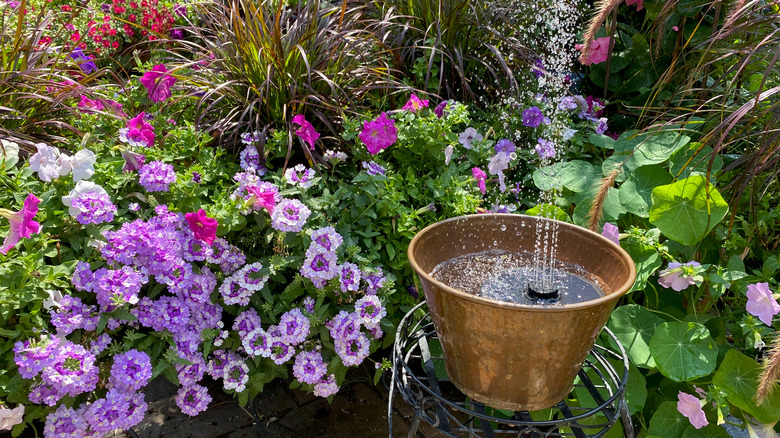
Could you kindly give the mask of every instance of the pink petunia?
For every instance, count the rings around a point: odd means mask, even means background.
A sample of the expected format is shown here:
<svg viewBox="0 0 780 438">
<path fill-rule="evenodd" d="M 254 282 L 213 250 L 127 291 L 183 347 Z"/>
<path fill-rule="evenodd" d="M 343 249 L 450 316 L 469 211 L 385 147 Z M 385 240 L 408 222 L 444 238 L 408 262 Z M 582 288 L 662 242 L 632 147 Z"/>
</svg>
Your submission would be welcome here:
<svg viewBox="0 0 780 438">
<path fill-rule="evenodd" d="M 643 1 L 645 0 L 626 0 L 626 4 L 630 6 L 636 4 L 637 6 L 636 11 L 638 12 L 642 10 L 643 8 Z"/>
<path fill-rule="evenodd" d="M 678 399 L 677 410 L 683 415 L 688 418 L 690 422 L 696 429 L 700 429 L 708 424 L 708 421 L 702 409 L 701 400 L 693 395 L 678 391 Z"/>
<path fill-rule="evenodd" d="M 176 82 L 176 78 L 170 75 L 166 74 L 168 72 L 163 64 L 158 64 L 153 67 L 151 71 L 147 71 L 140 79 L 140 81 L 147 90 L 149 99 L 153 102 L 161 102 L 171 97 L 170 87 Z"/>
<path fill-rule="evenodd" d="M 10 223 L 10 230 L 4 241 L 3 245 L 0 249 L 0 253 L 5 254 L 19 242 L 21 238 L 28 238 L 40 231 L 40 224 L 33 220 L 38 211 L 38 204 L 42 201 L 30 192 L 24 201 L 22 209 L 15 213 L 5 209 L 0 209 L 0 215 L 9 219 Z"/>
<path fill-rule="evenodd" d="M 603 62 L 608 58 L 611 41 L 611 37 L 599 37 L 590 42 L 589 50 L 585 50 L 585 46 L 582 44 L 576 44 L 575 49 L 582 51 L 581 62 L 584 65 L 597 64 Z"/>
<path fill-rule="evenodd" d="M 780 304 L 773 298 L 772 293 L 769 288 L 768 283 L 763 282 L 754 284 L 748 285 L 747 290 L 748 301 L 746 305 L 746 310 L 752 315 L 757 316 L 766 326 L 771 326 L 774 315 L 780 313 Z"/>
<path fill-rule="evenodd" d="M 295 133 L 297 135 L 306 142 L 310 144 L 310 150 L 314 150 L 316 140 L 320 137 L 320 134 L 316 132 L 312 124 L 306 120 L 303 114 L 295 115 L 292 121 L 293 124 L 297 124 L 301 126 Z"/>
<path fill-rule="evenodd" d="M 119 130 L 119 136 L 120 140 L 132 146 L 152 147 L 155 139 L 154 127 L 144 120 L 145 114 L 146 113 L 142 112 L 127 122 L 126 127 Z"/>
<path fill-rule="evenodd" d="M 402 110 L 407 110 L 415 113 L 421 109 L 429 106 L 429 100 L 422 100 L 414 94 L 411 94 L 410 98 L 406 104 L 402 108 Z"/>
<path fill-rule="evenodd" d="M 251 195 L 249 202 L 252 203 L 253 209 L 258 210 L 259 208 L 263 208 L 267 210 L 270 215 L 272 213 L 275 206 L 278 192 L 262 190 L 262 188 L 255 186 L 248 186 L 246 189 Z"/>
<path fill-rule="evenodd" d="M 611 223 L 605 223 L 602 230 L 602 235 L 612 241 L 618 245 L 620 245 L 619 238 L 619 234 L 618 227 Z"/>
<path fill-rule="evenodd" d="M 374 155 L 385 149 L 393 144 L 397 141 L 397 129 L 395 126 L 395 120 L 388 118 L 386 113 L 382 112 L 379 117 L 372 121 L 365 121 L 363 130 L 359 135 L 360 140 L 365 144 L 369 152 Z"/>
<path fill-rule="evenodd" d="M 676 291 L 681 291 L 692 285 L 697 284 L 701 276 L 692 274 L 693 269 L 702 265 L 697 262 L 692 261 L 682 264 L 674 262 L 669 263 L 668 268 L 658 273 L 659 275 L 658 284 L 666 288 L 671 288 Z"/>
<path fill-rule="evenodd" d="M 199 209 L 198 212 L 190 212 L 185 214 L 185 218 L 194 234 L 195 238 L 203 241 L 210 245 L 216 238 L 216 234 L 218 223 L 216 219 L 208 217 L 206 212 L 202 209 Z"/>
<path fill-rule="evenodd" d="M 482 194 L 486 193 L 486 173 L 477 167 L 472 168 L 472 176 L 478 183 L 479 188 Z"/>
</svg>

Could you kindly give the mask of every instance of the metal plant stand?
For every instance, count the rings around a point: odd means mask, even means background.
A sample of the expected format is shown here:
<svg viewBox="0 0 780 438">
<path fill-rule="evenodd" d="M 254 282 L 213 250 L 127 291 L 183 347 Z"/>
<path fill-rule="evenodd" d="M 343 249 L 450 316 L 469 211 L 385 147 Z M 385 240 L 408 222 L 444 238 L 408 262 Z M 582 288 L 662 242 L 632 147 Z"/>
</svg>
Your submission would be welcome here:
<svg viewBox="0 0 780 438">
<path fill-rule="evenodd" d="M 444 375 L 444 360 L 440 353 L 437 334 L 424 301 L 406 314 L 399 326 L 393 351 L 393 365 L 388 406 L 389 435 L 393 438 L 392 412 L 393 392 L 397 391 L 408 405 L 414 409 L 414 417 L 407 437 L 415 436 L 420 423 L 424 421 L 450 437 L 484 437 L 509 436 L 527 438 L 567 437 L 586 438 L 603 436 L 621 416 L 625 437 L 634 438 L 633 428 L 624 398 L 624 392 L 628 377 L 628 361 L 625 351 L 613 334 L 605 328 L 606 335 L 612 338 L 619 351 L 596 345 L 585 360 L 569 400 L 564 400 L 549 409 L 533 412 L 512 412 L 490 408 L 470 399 L 459 391 Z M 624 363 L 621 376 L 608 359 Z"/>
</svg>

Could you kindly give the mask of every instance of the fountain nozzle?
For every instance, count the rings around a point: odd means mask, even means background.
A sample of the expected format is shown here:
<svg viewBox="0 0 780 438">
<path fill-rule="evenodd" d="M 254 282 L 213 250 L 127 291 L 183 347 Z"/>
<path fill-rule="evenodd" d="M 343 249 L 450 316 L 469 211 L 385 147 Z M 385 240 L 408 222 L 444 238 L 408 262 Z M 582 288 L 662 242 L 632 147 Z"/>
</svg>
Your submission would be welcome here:
<svg viewBox="0 0 780 438">
<path fill-rule="evenodd" d="M 535 289 L 530 283 L 527 288 L 527 294 L 529 298 L 536 300 L 542 300 L 550 302 L 559 300 L 561 296 L 559 289 L 553 289 L 548 291 L 540 290 Z"/>
</svg>

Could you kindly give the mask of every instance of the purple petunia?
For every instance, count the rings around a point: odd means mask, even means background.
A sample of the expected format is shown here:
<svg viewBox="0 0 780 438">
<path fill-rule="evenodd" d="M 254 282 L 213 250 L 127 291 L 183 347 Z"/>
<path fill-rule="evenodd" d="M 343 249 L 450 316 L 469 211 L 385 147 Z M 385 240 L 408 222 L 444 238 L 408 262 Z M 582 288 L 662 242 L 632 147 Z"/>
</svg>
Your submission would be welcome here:
<svg viewBox="0 0 780 438">
<path fill-rule="evenodd" d="M 504 152 L 510 154 L 516 150 L 516 145 L 510 140 L 506 139 L 502 139 L 495 144 L 494 149 L 496 153 Z"/>
<path fill-rule="evenodd" d="M 539 127 L 544 121 L 544 116 L 539 108 L 535 106 L 527 109 L 522 112 L 522 122 L 524 126 L 535 128 Z"/>
<path fill-rule="evenodd" d="M 169 186 L 176 181 L 176 174 L 172 165 L 164 163 L 160 161 L 153 161 L 142 166 L 139 172 L 139 183 L 149 192 L 164 192 L 169 190 Z"/>
</svg>

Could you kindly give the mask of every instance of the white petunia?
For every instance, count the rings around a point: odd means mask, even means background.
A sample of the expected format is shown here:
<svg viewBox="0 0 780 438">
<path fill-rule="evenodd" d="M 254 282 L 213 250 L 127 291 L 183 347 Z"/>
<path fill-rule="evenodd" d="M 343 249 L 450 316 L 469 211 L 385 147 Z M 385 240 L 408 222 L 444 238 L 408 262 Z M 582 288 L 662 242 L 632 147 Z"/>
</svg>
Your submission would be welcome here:
<svg viewBox="0 0 780 438">
<path fill-rule="evenodd" d="M 94 153 L 87 149 L 82 149 L 75 154 L 71 159 L 71 163 L 73 174 L 73 179 L 75 183 L 84 179 L 89 179 L 94 173 L 94 166 L 96 162 L 96 157 Z"/>
<path fill-rule="evenodd" d="M 30 159 L 29 163 L 32 170 L 38 173 L 38 178 L 45 182 L 48 182 L 62 175 L 66 175 L 70 170 L 69 156 L 61 157 L 58 149 L 42 143 L 36 145 L 38 151 Z"/>
</svg>

